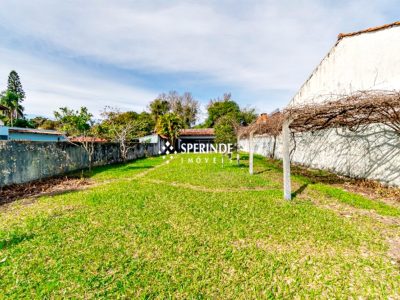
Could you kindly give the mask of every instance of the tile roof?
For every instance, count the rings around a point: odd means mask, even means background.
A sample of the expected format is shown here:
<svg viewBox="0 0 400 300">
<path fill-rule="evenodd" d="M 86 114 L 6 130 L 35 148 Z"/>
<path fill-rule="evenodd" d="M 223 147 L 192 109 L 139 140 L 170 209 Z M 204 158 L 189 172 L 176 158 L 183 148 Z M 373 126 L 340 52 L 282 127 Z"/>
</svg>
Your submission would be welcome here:
<svg viewBox="0 0 400 300">
<path fill-rule="evenodd" d="M 184 129 L 180 130 L 180 135 L 183 136 L 211 136 L 215 134 L 214 132 L 214 128 L 205 128 L 203 129 Z"/>
<path fill-rule="evenodd" d="M 94 137 L 72 137 L 68 139 L 72 142 L 97 142 L 95 143 L 104 142 L 108 142 L 108 140 L 102 138 Z"/>
<path fill-rule="evenodd" d="M 348 37 L 357 35 L 365 33 L 373 32 L 382 30 L 397 26 L 400 26 L 400 21 L 398 21 L 393 23 L 392 23 L 370 28 L 363 30 L 358 31 L 349 33 L 340 33 L 338 36 L 338 40 L 340 40 L 345 37 Z"/>
</svg>

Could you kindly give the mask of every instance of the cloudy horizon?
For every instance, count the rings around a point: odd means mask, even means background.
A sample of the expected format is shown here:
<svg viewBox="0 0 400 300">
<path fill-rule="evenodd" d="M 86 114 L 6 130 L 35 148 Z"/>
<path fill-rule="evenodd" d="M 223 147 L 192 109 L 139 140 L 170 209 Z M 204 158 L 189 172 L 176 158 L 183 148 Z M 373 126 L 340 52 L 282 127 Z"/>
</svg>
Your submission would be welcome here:
<svg viewBox="0 0 400 300">
<path fill-rule="evenodd" d="M 86 105 L 96 116 L 105 105 L 117 106 L 124 110 L 142 111 L 160 93 L 175 90 L 181 93 L 188 90 L 205 107 L 211 98 L 221 97 L 225 92 L 231 92 L 234 100 L 244 107 L 254 107 L 260 113 L 284 107 L 334 44 L 339 33 L 355 31 L 396 21 L 397 7 L 395 1 L 269 1 L 143 1 L 67 1 L 59 2 L 47 0 L 30 1 L 24 0 L 2 0 L 0 14 L 0 90 L 5 89 L 9 72 L 15 69 L 19 74 L 27 96 L 24 104 L 27 114 L 49 116 L 59 107 L 66 106 L 76 109 Z"/>
</svg>

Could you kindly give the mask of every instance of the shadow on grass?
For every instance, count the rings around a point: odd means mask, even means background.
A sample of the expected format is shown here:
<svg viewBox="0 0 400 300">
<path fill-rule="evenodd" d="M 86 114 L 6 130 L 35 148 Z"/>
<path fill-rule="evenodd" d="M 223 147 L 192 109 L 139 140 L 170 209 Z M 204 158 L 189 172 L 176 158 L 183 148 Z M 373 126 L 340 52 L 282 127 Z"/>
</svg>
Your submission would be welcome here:
<svg viewBox="0 0 400 300">
<path fill-rule="evenodd" d="M 266 173 L 272 171 L 272 169 L 270 168 L 266 168 L 266 169 L 255 172 L 254 171 L 254 175 L 256 175 Z"/>
<path fill-rule="evenodd" d="M 247 154 L 241 154 L 240 156 L 240 160 L 245 160 L 245 161 L 249 160 L 249 155 Z"/>
<path fill-rule="evenodd" d="M 342 177 L 327 171 L 308 168 L 298 165 L 291 165 L 291 174 L 295 176 L 299 177 L 299 179 L 305 180 L 307 184 L 323 183 L 326 184 L 342 184 L 350 180 L 349 178 Z M 274 169 L 280 172 L 283 170 L 282 165 L 282 160 L 275 160 L 267 158 L 267 163 Z"/>
<path fill-rule="evenodd" d="M 309 184 L 307 183 L 305 184 L 304 184 L 301 186 L 295 191 L 291 194 L 292 196 L 292 198 L 296 198 L 299 195 L 307 188 Z"/>
<path fill-rule="evenodd" d="M 19 244 L 22 242 L 33 239 L 35 235 L 31 234 L 21 234 L 19 235 L 15 235 L 8 239 L 6 239 L 0 240 L 0 250 L 7 248 L 9 248 Z"/>
</svg>

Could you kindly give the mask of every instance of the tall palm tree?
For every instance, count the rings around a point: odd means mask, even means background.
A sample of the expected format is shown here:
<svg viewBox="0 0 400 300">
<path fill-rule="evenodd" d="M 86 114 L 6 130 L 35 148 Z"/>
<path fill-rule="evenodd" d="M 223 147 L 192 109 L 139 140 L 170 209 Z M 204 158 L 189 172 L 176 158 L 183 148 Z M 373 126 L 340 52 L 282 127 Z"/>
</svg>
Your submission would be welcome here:
<svg viewBox="0 0 400 300">
<path fill-rule="evenodd" d="M 12 127 L 14 123 L 14 120 L 20 117 L 23 117 L 23 106 L 18 102 L 20 101 L 19 96 L 15 93 L 11 91 L 4 91 L 0 96 L 0 103 L 10 109 L 7 113 L 7 116 L 11 125 Z"/>
<path fill-rule="evenodd" d="M 176 114 L 172 113 L 168 113 L 166 114 L 161 116 L 158 121 L 156 127 L 156 131 L 158 134 L 166 136 L 170 143 L 175 147 L 175 143 L 176 141 L 179 136 L 180 129 L 184 128 L 183 127 L 183 123 L 181 119 Z"/>
</svg>

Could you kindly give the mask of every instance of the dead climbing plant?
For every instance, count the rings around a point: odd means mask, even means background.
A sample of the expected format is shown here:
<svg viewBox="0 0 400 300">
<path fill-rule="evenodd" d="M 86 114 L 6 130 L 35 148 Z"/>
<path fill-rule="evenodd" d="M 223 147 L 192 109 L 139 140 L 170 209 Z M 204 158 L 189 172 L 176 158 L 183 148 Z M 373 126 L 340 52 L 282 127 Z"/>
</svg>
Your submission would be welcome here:
<svg viewBox="0 0 400 300">
<path fill-rule="evenodd" d="M 373 90 L 371 91 L 362 91 L 346 96 L 330 96 L 328 100 L 322 103 L 316 103 L 312 102 L 304 105 L 290 106 L 282 112 L 277 112 L 270 115 L 266 118 L 260 119 L 252 124 L 239 130 L 241 136 L 245 137 L 251 134 L 262 135 L 277 136 L 281 133 L 283 124 L 286 119 L 290 124 L 290 128 L 292 132 L 301 132 L 314 131 L 331 128 L 347 128 L 351 130 L 358 130 L 360 126 L 372 124 L 385 124 L 394 131 L 400 134 L 400 91 L 381 91 Z"/>
</svg>

